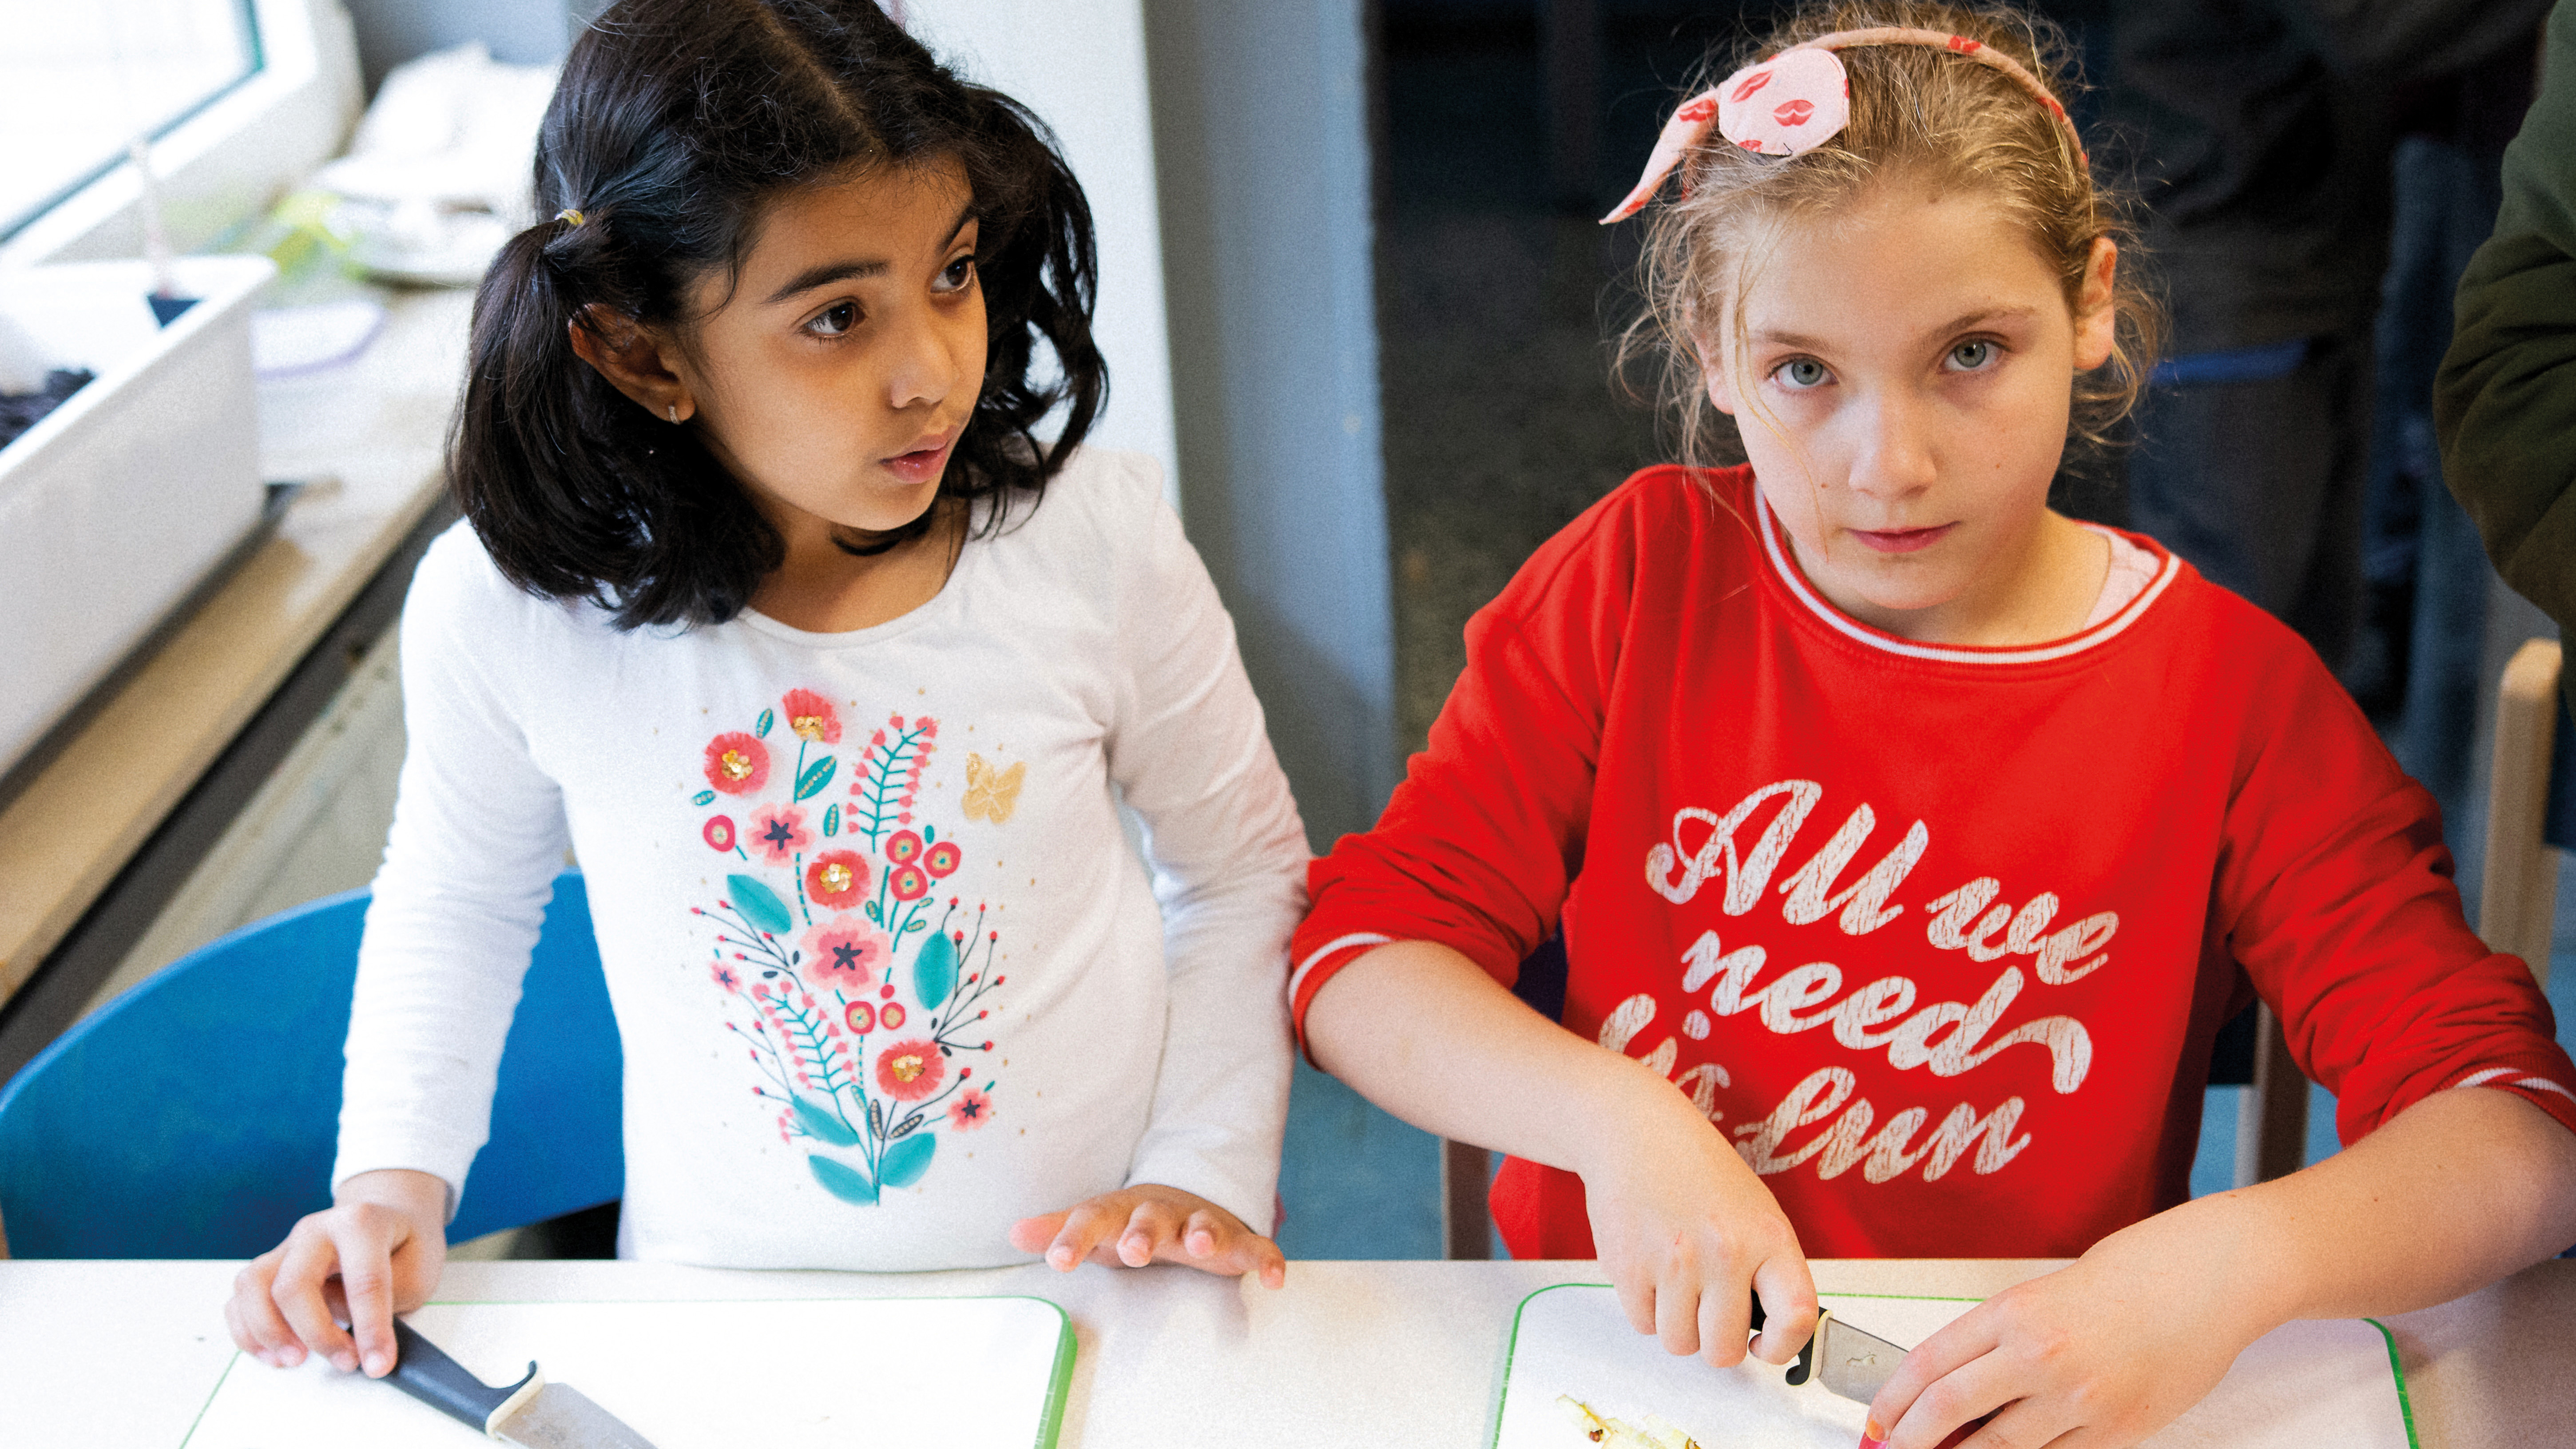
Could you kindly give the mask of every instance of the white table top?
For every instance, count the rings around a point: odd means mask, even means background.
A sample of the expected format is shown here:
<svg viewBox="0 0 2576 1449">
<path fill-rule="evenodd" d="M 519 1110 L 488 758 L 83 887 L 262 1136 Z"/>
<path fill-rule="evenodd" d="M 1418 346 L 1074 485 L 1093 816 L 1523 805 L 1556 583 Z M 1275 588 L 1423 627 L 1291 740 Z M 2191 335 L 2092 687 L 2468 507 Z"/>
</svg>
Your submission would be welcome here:
<svg viewBox="0 0 2576 1449">
<path fill-rule="evenodd" d="M 1039 1267 L 909 1275 L 738 1272 L 619 1262 L 461 1262 L 448 1265 L 440 1301 L 1035 1295 L 1061 1304 L 1076 1327 L 1079 1350 L 1061 1442 L 1069 1449 L 1168 1449 L 1174 1445 L 1306 1446 L 1376 1443 L 1479 1449 L 1488 1442 L 1513 1312 L 1524 1295 L 1556 1282 L 1602 1280 L 1591 1263 L 1293 1262 L 1286 1289 L 1273 1293 L 1177 1268 L 1118 1271 L 1088 1265 L 1067 1276 Z M 219 1315 L 236 1263 L 0 1261 L 0 1443 L 176 1449 L 233 1354 Z M 2385 1320 L 2397 1338 L 2420 1440 L 2429 1449 L 2522 1449 L 2576 1437 L 2576 1262 L 2548 1262 L 2453 1304 Z M 1815 1278 L 1824 1291 L 1984 1296 L 2056 1265 L 2043 1261 L 1817 1261 Z"/>
</svg>

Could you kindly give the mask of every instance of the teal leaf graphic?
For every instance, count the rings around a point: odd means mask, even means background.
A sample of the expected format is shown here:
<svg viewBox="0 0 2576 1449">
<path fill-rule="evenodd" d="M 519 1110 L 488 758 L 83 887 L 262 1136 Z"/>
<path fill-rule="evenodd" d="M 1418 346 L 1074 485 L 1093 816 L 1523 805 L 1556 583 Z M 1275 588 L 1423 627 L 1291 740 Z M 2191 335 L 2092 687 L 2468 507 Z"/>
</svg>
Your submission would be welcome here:
<svg viewBox="0 0 2576 1449">
<path fill-rule="evenodd" d="M 945 933 L 931 933 L 919 949 L 913 965 L 914 991 L 925 1011 L 934 1011 L 949 997 L 956 983 L 958 959 L 953 942 Z"/>
<path fill-rule="evenodd" d="M 851 1147 L 858 1143 L 859 1135 L 835 1113 L 798 1094 L 792 1098 L 794 1113 L 798 1123 L 810 1135 L 835 1147 Z"/>
<path fill-rule="evenodd" d="M 937 839 L 935 826 L 925 824 L 922 832 L 926 843 L 935 843 Z"/>
<path fill-rule="evenodd" d="M 806 768 L 797 779 L 794 797 L 796 801 L 802 801 L 822 792 L 829 784 L 836 770 L 837 757 L 826 756 Z"/>
<path fill-rule="evenodd" d="M 885 1187 L 907 1187 L 918 1181 L 926 1173 L 935 1151 L 936 1137 L 929 1133 L 921 1133 L 897 1141 L 884 1152 L 879 1165 L 880 1179 Z"/>
<path fill-rule="evenodd" d="M 703 807 L 713 802 L 715 798 L 715 792 L 711 790 L 704 790 L 696 794 L 691 801 L 694 806 Z"/>
<path fill-rule="evenodd" d="M 873 1206 L 879 1201 L 878 1187 L 864 1173 L 840 1162 L 818 1155 L 809 1155 L 809 1167 L 819 1183 L 836 1197 L 856 1205 Z"/>
<path fill-rule="evenodd" d="M 756 737 L 764 738 L 770 730 L 774 722 L 774 711 L 764 708 L 756 723 L 754 733 Z"/>
<path fill-rule="evenodd" d="M 840 806 L 835 803 L 828 807 L 823 818 L 822 829 L 824 837 L 829 838 L 837 835 L 840 822 Z"/>
<path fill-rule="evenodd" d="M 774 935 L 789 932 L 792 923 L 786 906 L 772 890 L 752 877 L 733 873 L 726 879 L 732 898 L 745 917 L 755 928 Z"/>
</svg>

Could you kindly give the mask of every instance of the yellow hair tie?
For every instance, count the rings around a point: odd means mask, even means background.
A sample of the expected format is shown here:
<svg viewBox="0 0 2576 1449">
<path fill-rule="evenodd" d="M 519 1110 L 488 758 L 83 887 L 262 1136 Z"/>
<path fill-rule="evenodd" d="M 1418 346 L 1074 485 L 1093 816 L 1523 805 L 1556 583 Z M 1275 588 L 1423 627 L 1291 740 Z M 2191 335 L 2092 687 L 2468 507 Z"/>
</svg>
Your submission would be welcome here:
<svg viewBox="0 0 2576 1449">
<path fill-rule="evenodd" d="M 578 228 L 584 224 L 585 217 L 582 211 L 572 208 L 565 208 L 557 213 L 556 220 L 569 222 L 572 227 Z"/>
</svg>

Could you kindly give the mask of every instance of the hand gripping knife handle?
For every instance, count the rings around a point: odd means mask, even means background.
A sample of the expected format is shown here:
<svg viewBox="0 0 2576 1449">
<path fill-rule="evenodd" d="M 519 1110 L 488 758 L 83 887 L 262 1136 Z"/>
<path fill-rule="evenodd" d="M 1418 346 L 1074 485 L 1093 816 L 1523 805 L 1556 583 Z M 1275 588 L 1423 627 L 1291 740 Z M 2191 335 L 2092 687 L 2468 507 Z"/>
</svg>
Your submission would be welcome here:
<svg viewBox="0 0 2576 1449">
<path fill-rule="evenodd" d="M 1785 1382 L 1792 1386 L 1803 1386 L 1811 1377 L 1814 1356 L 1822 1325 L 1820 1320 L 1817 1329 L 1802 1347 L 1787 1373 Z M 1753 1333 L 1760 1333 L 1767 1318 L 1757 1290 L 1752 1297 L 1749 1329 Z"/>
</svg>

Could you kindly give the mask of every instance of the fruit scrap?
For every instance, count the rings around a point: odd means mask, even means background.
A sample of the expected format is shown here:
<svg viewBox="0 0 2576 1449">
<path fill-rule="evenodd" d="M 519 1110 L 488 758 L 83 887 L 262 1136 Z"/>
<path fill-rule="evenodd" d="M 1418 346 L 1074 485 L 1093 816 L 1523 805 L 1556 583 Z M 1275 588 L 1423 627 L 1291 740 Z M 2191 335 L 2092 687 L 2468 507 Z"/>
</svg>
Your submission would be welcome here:
<svg viewBox="0 0 2576 1449">
<path fill-rule="evenodd" d="M 1557 1400 L 1575 1426 L 1593 1443 L 1604 1445 L 1606 1449 L 1702 1449 L 1697 1441 L 1670 1422 L 1649 1414 L 1643 1427 L 1600 1415 L 1589 1406 L 1567 1395 L 1560 1395 Z"/>
</svg>

